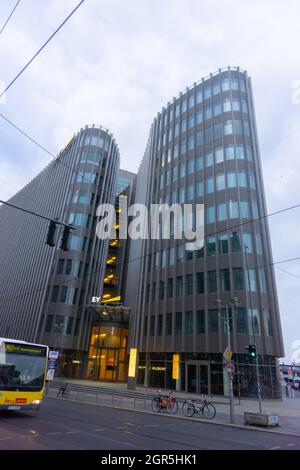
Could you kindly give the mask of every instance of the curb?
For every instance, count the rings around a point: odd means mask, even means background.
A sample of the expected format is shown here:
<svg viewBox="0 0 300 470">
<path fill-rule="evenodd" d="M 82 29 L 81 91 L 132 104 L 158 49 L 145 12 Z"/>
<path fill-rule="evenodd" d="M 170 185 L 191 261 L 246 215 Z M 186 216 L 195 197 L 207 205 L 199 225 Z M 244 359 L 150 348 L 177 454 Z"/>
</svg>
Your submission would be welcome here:
<svg viewBox="0 0 300 470">
<path fill-rule="evenodd" d="M 146 414 L 150 414 L 156 416 L 167 417 L 175 419 L 184 420 L 191 422 L 192 421 L 197 423 L 214 425 L 226 427 L 230 427 L 244 430 L 255 431 L 271 433 L 277 435 L 285 435 L 289 436 L 300 437 L 300 434 L 282 431 L 276 431 L 272 429 L 268 428 L 263 428 L 254 426 L 239 424 L 235 424 L 219 421 L 215 419 L 211 421 L 199 418 L 194 419 L 183 416 L 174 415 L 161 413 L 156 413 L 151 411 L 141 410 L 125 407 L 120 408 L 120 407 L 114 405 L 89 402 L 81 400 L 71 399 L 63 399 L 46 395 L 45 397 L 60 401 L 68 401 L 74 403 L 79 403 L 89 405 L 99 406 L 121 410 L 127 411 L 131 411 Z"/>
</svg>

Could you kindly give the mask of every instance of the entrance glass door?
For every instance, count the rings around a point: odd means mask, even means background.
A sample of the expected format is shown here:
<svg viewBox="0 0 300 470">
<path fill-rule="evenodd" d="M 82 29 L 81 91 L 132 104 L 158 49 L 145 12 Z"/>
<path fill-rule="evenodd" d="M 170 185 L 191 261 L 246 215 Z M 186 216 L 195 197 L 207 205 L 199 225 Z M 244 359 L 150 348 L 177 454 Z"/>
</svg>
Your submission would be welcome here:
<svg viewBox="0 0 300 470">
<path fill-rule="evenodd" d="M 187 392 L 201 394 L 206 394 L 204 395 L 210 394 L 210 375 L 209 371 L 210 367 L 208 363 L 197 361 L 192 361 L 187 363 L 186 374 L 187 375 L 186 380 L 187 388 Z"/>
</svg>

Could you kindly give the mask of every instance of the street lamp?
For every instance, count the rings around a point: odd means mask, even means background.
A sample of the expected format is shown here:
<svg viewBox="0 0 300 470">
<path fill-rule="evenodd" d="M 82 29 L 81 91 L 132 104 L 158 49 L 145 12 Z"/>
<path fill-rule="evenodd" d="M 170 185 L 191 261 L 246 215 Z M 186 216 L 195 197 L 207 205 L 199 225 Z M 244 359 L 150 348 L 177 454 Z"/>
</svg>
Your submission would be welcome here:
<svg viewBox="0 0 300 470">
<path fill-rule="evenodd" d="M 220 299 L 215 299 L 215 304 L 218 308 L 221 319 L 225 320 L 227 336 L 227 350 L 231 352 L 231 338 L 230 326 L 229 309 L 230 306 L 232 310 L 232 319 L 233 317 L 233 309 L 238 306 L 240 302 L 238 298 L 234 297 L 228 302 L 224 302 Z M 230 415 L 230 422 L 233 423 L 235 422 L 234 415 L 234 407 L 233 384 L 233 373 L 228 366 L 227 370 L 229 386 L 229 393 Z M 222 307 L 225 307 L 226 315 L 225 317 L 222 317 L 221 312 Z"/>
</svg>

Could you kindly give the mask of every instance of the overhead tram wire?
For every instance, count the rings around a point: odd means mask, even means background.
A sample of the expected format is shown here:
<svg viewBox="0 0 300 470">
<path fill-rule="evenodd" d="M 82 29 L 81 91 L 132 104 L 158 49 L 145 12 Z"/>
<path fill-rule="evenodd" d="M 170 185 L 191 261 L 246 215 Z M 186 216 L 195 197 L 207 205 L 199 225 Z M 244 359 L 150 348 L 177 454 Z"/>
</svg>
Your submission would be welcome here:
<svg viewBox="0 0 300 470">
<path fill-rule="evenodd" d="M 5 88 L 0 95 L 0 99 L 16 81 L 29 66 L 42 51 L 46 46 L 60 30 L 73 15 L 84 2 L 86 0 L 81 0 L 79 3 L 71 12 L 60 25 L 52 34 L 47 40 L 38 50 L 33 56 L 23 67 L 18 73 Z"/>
<path fill-rule="evenodd" d="M 7 25 L 11 18 L 18 6 L 21 0 L 18 0 L 10 14 L 2 27 L 0 31 L 0 33 L 1 35 Z"/>
<path fill-rule="evenodd" d="M 277 269 L 282 272 L 289 275 L 294 277 L 295 278 L 300 279 L 300 275 L 298 275 L 294 273 L 291 272 L 279 267 L 280 266 L 276 266 Z"/>
</svg>

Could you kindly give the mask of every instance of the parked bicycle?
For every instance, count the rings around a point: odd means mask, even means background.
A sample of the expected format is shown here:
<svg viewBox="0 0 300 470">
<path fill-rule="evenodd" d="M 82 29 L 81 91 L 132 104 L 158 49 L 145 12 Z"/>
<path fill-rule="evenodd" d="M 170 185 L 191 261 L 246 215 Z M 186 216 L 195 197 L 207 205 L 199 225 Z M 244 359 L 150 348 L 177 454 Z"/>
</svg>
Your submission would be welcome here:
<svg viewBox="0 0 300 470">
<path fill-rule="evenodd" d="M 178 411 L 178 404 L 175 397 L 172 395 L 172 391 L 167 395 L 163 395 L 159 389 L 159 394 L 158 396 L 153 398 L 151 405 L 152 410 L 156 412 L 165 411 L 171 414 L 176 414 Z"/>
<path fill-rule="evenodd" d="M 213 419 L 214 418 L 216 414 L 216 410 L 214 405 L 210 402 L 205 399 L 201 400 L 194 400 L 188 399 L 190 400 L 185 400 L 183 403 L 182 410 L 183 414 L 187 417 L 192 417 L 193 415 L 197 415 L 204 416 L 209 419 Z"/>
</svg>

